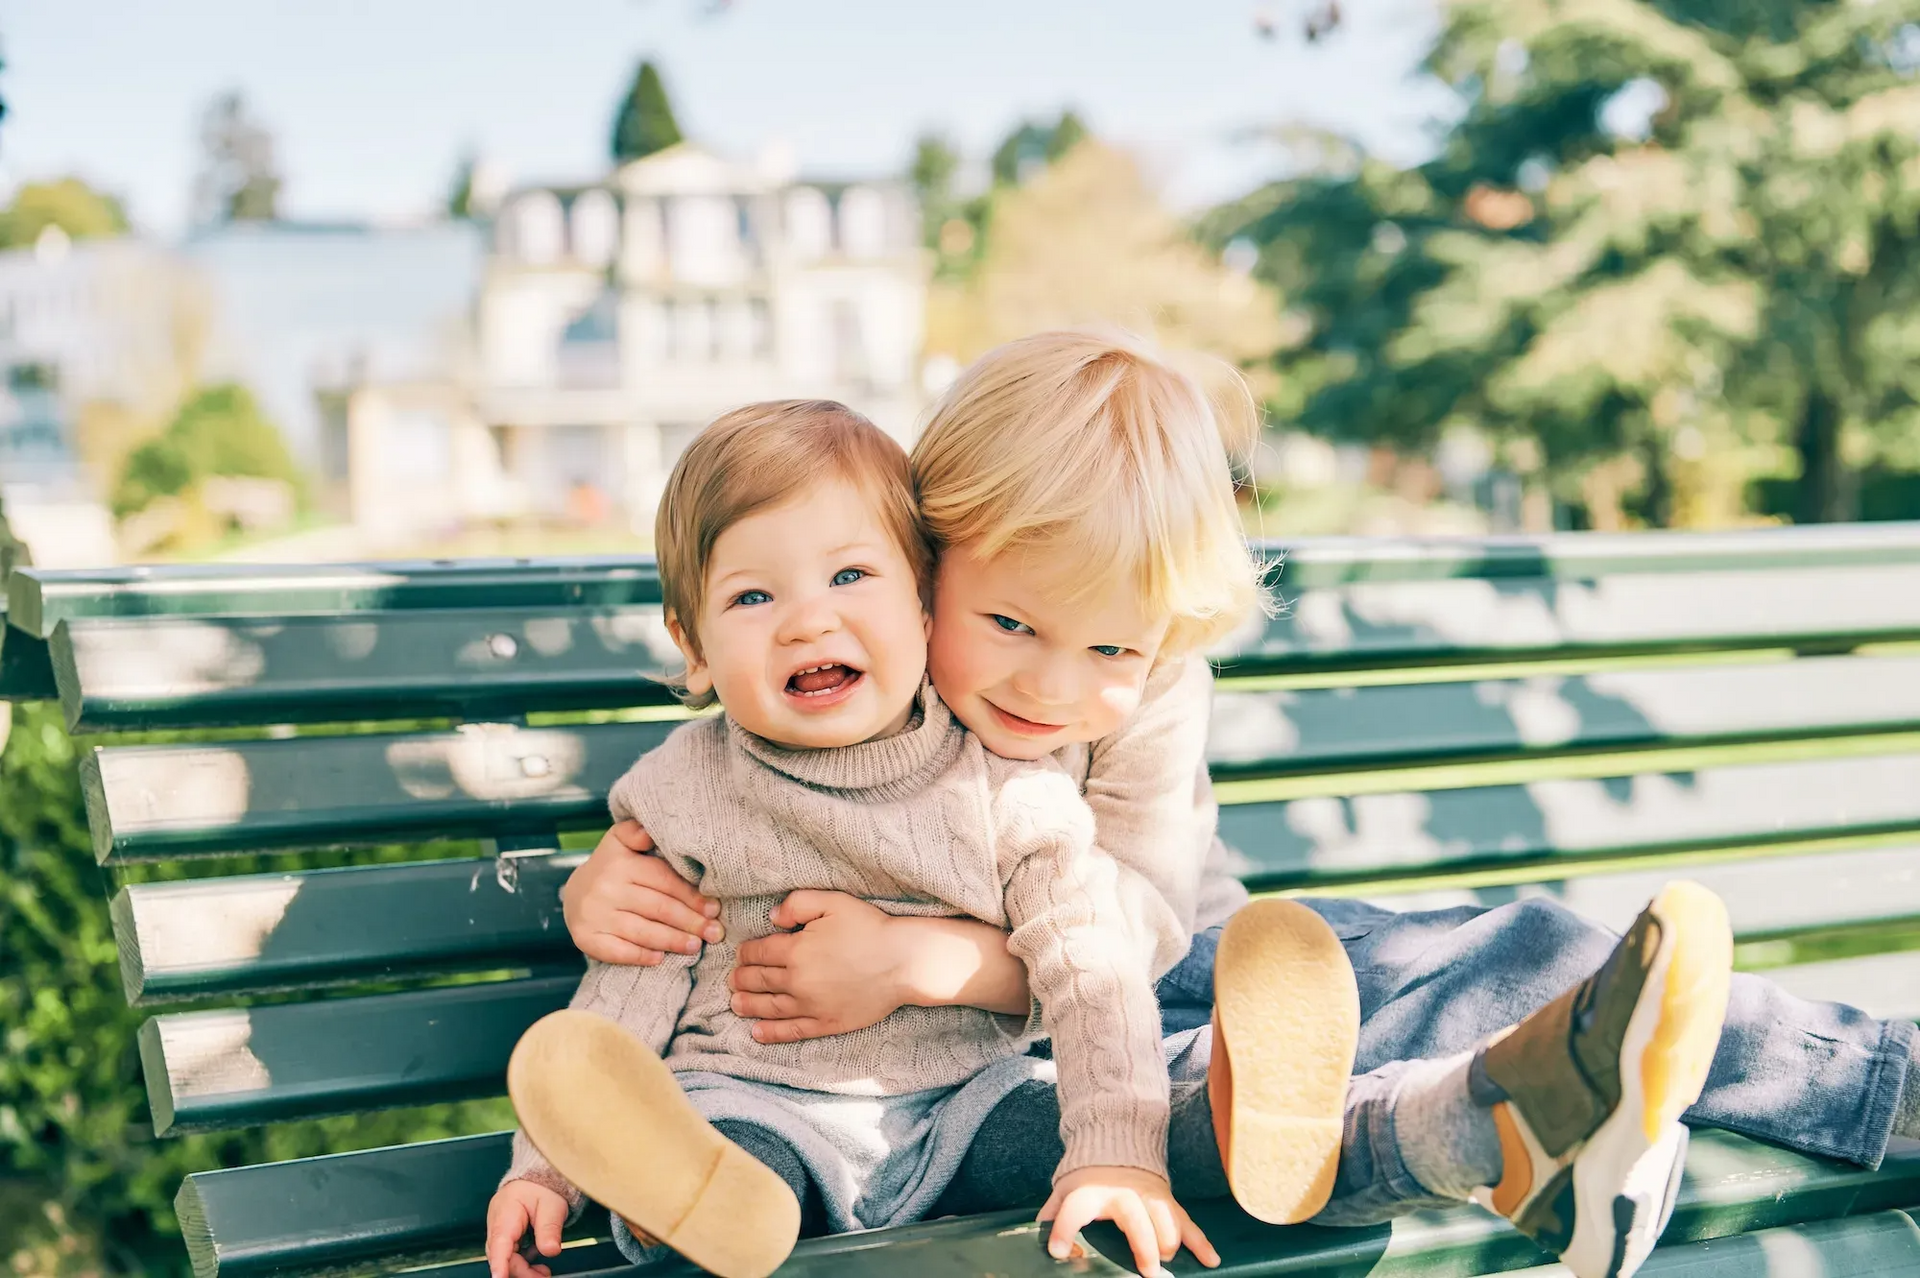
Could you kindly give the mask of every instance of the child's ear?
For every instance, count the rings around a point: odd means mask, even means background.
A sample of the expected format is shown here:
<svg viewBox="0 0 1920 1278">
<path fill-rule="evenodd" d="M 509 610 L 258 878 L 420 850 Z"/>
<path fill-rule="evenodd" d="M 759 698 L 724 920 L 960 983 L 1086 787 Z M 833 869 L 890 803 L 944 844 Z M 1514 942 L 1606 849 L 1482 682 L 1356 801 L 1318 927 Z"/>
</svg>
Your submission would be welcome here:
<svg viewBox="0 0 1920 1278">
<path fill-rule="evenodd" d="M 704 697 L 712 691 L 712 680 L 705 663 L 694 650 L 673 609 L 665 609 L 664 619 L 671 638 L 683 656 L 686 668 L 681 682 L 689 694 L 698 697 Z"/>
</svg>

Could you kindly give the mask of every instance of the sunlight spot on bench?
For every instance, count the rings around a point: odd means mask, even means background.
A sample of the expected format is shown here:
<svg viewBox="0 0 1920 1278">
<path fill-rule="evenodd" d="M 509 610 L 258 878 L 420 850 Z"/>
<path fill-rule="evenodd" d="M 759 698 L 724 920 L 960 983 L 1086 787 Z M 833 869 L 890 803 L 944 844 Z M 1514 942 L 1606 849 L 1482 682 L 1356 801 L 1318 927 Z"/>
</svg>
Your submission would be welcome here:
<svg viewBox="0 0 1920 1278">
<path fill-rule="evenodd" d="M 103 753 L 100 764 L 112 821 L 117 830 L 178 824 L 217 825 L 238 823 L 249 810 L 251 779 L 245 758 L 233 749 L 207 748 L 176 752 L 142 752 L 124 756 Z"/>
<path fill-rule="evenodd" d="M 132 907 L 140 931 L 143 956 L 147 968 L 218 968 L 259 958 L 301 887 L 300 879 L 289 876 L 280 879 L 248 883 L 238 891 L 233 880 L 213 880 L 200 890 L 185 888 L 158 895 L 134 897 Z M 180 961 L 191 955 L 191 963 Z"/>
<path fill-rule="evenodd" d="M 265 1089 L 271 1085 L 270 1072 L 249 1047 L 252 1031 L 251 1014 L 244 1009 L 176 1019 L 165 1023 L 166 1057 L 172 1093 L 176 1099 Z"/>
<path fill-rule="evenodd" d="M 199 695 L 249 685 L 260 678 L 266 662 L 260 645 L 234 625 L 178 622 L 164 626 L 137 629 L 77 628 L 70 633 L 78 664 L 87 670 L 90 684 L 122 696 L 143 693 L 176 696 Z M 279 627 L 252 627 L 255 634 L 267 635 Z"/>
</svg>

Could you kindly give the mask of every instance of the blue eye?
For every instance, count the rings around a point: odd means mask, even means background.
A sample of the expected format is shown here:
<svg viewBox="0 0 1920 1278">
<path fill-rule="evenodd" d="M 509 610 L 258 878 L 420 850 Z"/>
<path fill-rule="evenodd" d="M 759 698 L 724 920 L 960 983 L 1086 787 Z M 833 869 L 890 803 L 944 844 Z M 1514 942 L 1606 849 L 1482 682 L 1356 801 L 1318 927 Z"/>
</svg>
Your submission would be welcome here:
<svg viewBox="0 0 1920 1278">
<path fill-rule="evenodd" d="M 1091 650 L 1105 657 L 1117 657 L 1124 654 L 1128 649 L 1117 645 L 1094 645 Z"/>
<path fill-rule="evenodd" d="M 752 606 L 770 601 L 772 597 L 768 592 L 756 589 L 750 589 L 735 596 L 731 601 L 733 606 Z"/>
<path fill-rule="evenodd" d="M 1008 633 L 1031 635 L 1035 633 L 1030 626 L 1008 617 L 997 614 L 989 614 L 992 621 L 1002 630 Z"/>
<path fill-rule="evenodd" d="M 866 570 L 858 568 L 844 568 L 833 575 L 832 584 L 836 586 L 849 585 L 861 580 L 870 575 Z"/>
</svg>

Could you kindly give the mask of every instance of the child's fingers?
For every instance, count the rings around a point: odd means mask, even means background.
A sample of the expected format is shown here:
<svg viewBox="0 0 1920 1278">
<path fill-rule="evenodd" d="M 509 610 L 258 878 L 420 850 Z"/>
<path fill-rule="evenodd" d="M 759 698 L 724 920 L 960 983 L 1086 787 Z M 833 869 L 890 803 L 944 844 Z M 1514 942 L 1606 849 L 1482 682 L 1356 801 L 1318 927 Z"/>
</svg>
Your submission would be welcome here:
<svg viewBox="0 0 1920 1278">
<path fill-rule="evenodd" d="M 1153 1227 L 1159 1250 L 1159 1257 L 1162 1262 L 1171 1261 L 1177 1254 L 1181 1244 L 1181 1231 L 1175 1215 L 1175 1208 L 1169 1199 L 1149 1195 L 1144 1201 Z"/>
<path fill-rule="evenodd" d="M 809 889 L 800 889 L 789 894 L 776 908 L 772 916 L 777 925 L 786 928 L 802 928 L 832 912 L 834 906 L 844 897 L 842 893 Z"/>
<path fill-rule="evenodd" d="M 772 1020 L 787 1019 L 793 1015 L 793 1010 L 787 1005 L 792 1001 L 781 995 L 736 993 L 730 996 L 730 1006 L 735 1015 L 746 1019 L 761 1020 Z"/>
<path fill-rule="evenodd" d="M 1070 1259 L 1078 1234 L 1102 1214 L 1102 1196 L 1095 1193 L 1076 1190 L 1057 1203 L 1048 1205 L 1056 1207 L 1048 1242 L 1048 1253 L 1056 1260 Z"/>
<path fill-rule="evenodd" d="M 490 1278 L 509 1278 L 509 1264 L 527 1224 L 527 1213 L 524 1204 L 517 1198 L 502 1194 L 496 1196 L 489 1208 L 485 1253 L 489 1268 Z"/>
<path fill-rule="evenodd" d="M 742 961 L 729 975 L 728 984 L 735 993 L 772 996 L 791 994 L 790 979 L 786 968 Z"/>
<path fill-rule="evenodd" d="M 790 933 L 775 933 L 767 936 L 742 942 L 737 951 L 737 971 L 747 967 L 781 968 L 789 966 L 798 941 L 797 935 Z"/>
<path fill-rule="evenodd" d="M 831 1026 L 817 1018 L 809 1017 L 794 1017 L 786 1019 L 757 1020 L 751 1033 L 756 1041 L 764 1044 L 781 1043 L 790 1043 L 826 1037 L 836 1032 Z"/>
<path fill-rule="evenodd" d="M 1139 1193 L 1127 1191 L 1114 1194 L 1109 1202 L 1106 1214 L 1121 1230 L 1129 1245 L 1138 1273 L 1144 1278 L 1156 1278 L 1163 1273 L 1160 1240 L 1151 1214 Z"/>
<path fill-rule="evenodd" d="M 659 965 L 665 957 L 660 951 L 644 948 L 606 931 L 590 931 L 577 936 L 577 943 L 586 957 L 613 965 L 650 967 Z"/>
<path fill-rule="evenodd" d="M 630 850 L 637 852 L 649 852 L 656 846 L 651 836 L 637 820 L 628 819 L 617 823 L 609 829 L 609 834 Z"/>
<path fill-rule="evenodd" d="M 542 1196 L 535 1206 L 533 1226 L 537 1250 L 544 1256 L 558 1256 L 561 1251 L 561 1237 L 568 1213 L 567 1203 L 556 1194 Z"/>
<path fill-rule="evenodd" d="M 694 955 L 700 951 L 702 938 L 668 923 L 659 922 L 648 916 L 623 908 L 606 918 L 603 930 L 642 948 L 663 953 Z M 707 925 L 695 923 L 696 929 Z M 676 911 L 683 908 L 675 905 Z"/>
<path fill-rule="evenodd" d="M 1181 1240 L 1190 1252 L 1207 1268 L 1216 1268 L 1221 1263 L 1219 1254 L 1205 1234 L 1184 1210 L 1176 1205 L 1175 1209 L 1181 1225 Z"/>
<path fill-rule="evenodd" d="M 797 1016 L 801 1010 L 790 995 L 755 995 L 736 993 L 730 996 L 730 1008 L 737 1015 L 745 1017 L 749 1014 L 743 1008 L 747 999 L 756 999 L 757 1005 L 769 1009 L 762 1014 L 768 1019 L 785 1019 Z"/>
</svg>

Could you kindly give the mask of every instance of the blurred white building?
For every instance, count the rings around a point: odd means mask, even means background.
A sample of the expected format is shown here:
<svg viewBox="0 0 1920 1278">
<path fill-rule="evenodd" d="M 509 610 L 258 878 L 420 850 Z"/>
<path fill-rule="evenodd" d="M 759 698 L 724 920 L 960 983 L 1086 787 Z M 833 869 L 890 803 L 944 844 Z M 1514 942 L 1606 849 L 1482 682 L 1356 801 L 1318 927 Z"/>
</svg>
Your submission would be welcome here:
<svg viewBox="0 0 1920 1278">
<path fill-rule="evenodd" d="M 831 183 L 796 180 L 765 167 L 734 164 L 685 144 L 620 168 L 599 185 L 522 188 L 507 193 L 499 208 L 475 308 L 472 360 L 454 387 L 419 381 L 359 384 L 338 401 L 351 457 L 354 520 L 379 540 L 474 520 L 565 518 L 588 523 L 618 519 L 646 532 L 667 472 L 691 435 L 718 413 L 753 400 L 802 396 L 843 400 L 907 442 L 922 406 L 920 368 L 927 269 L 912 192 L 900 182 Z"/>
</svg>

